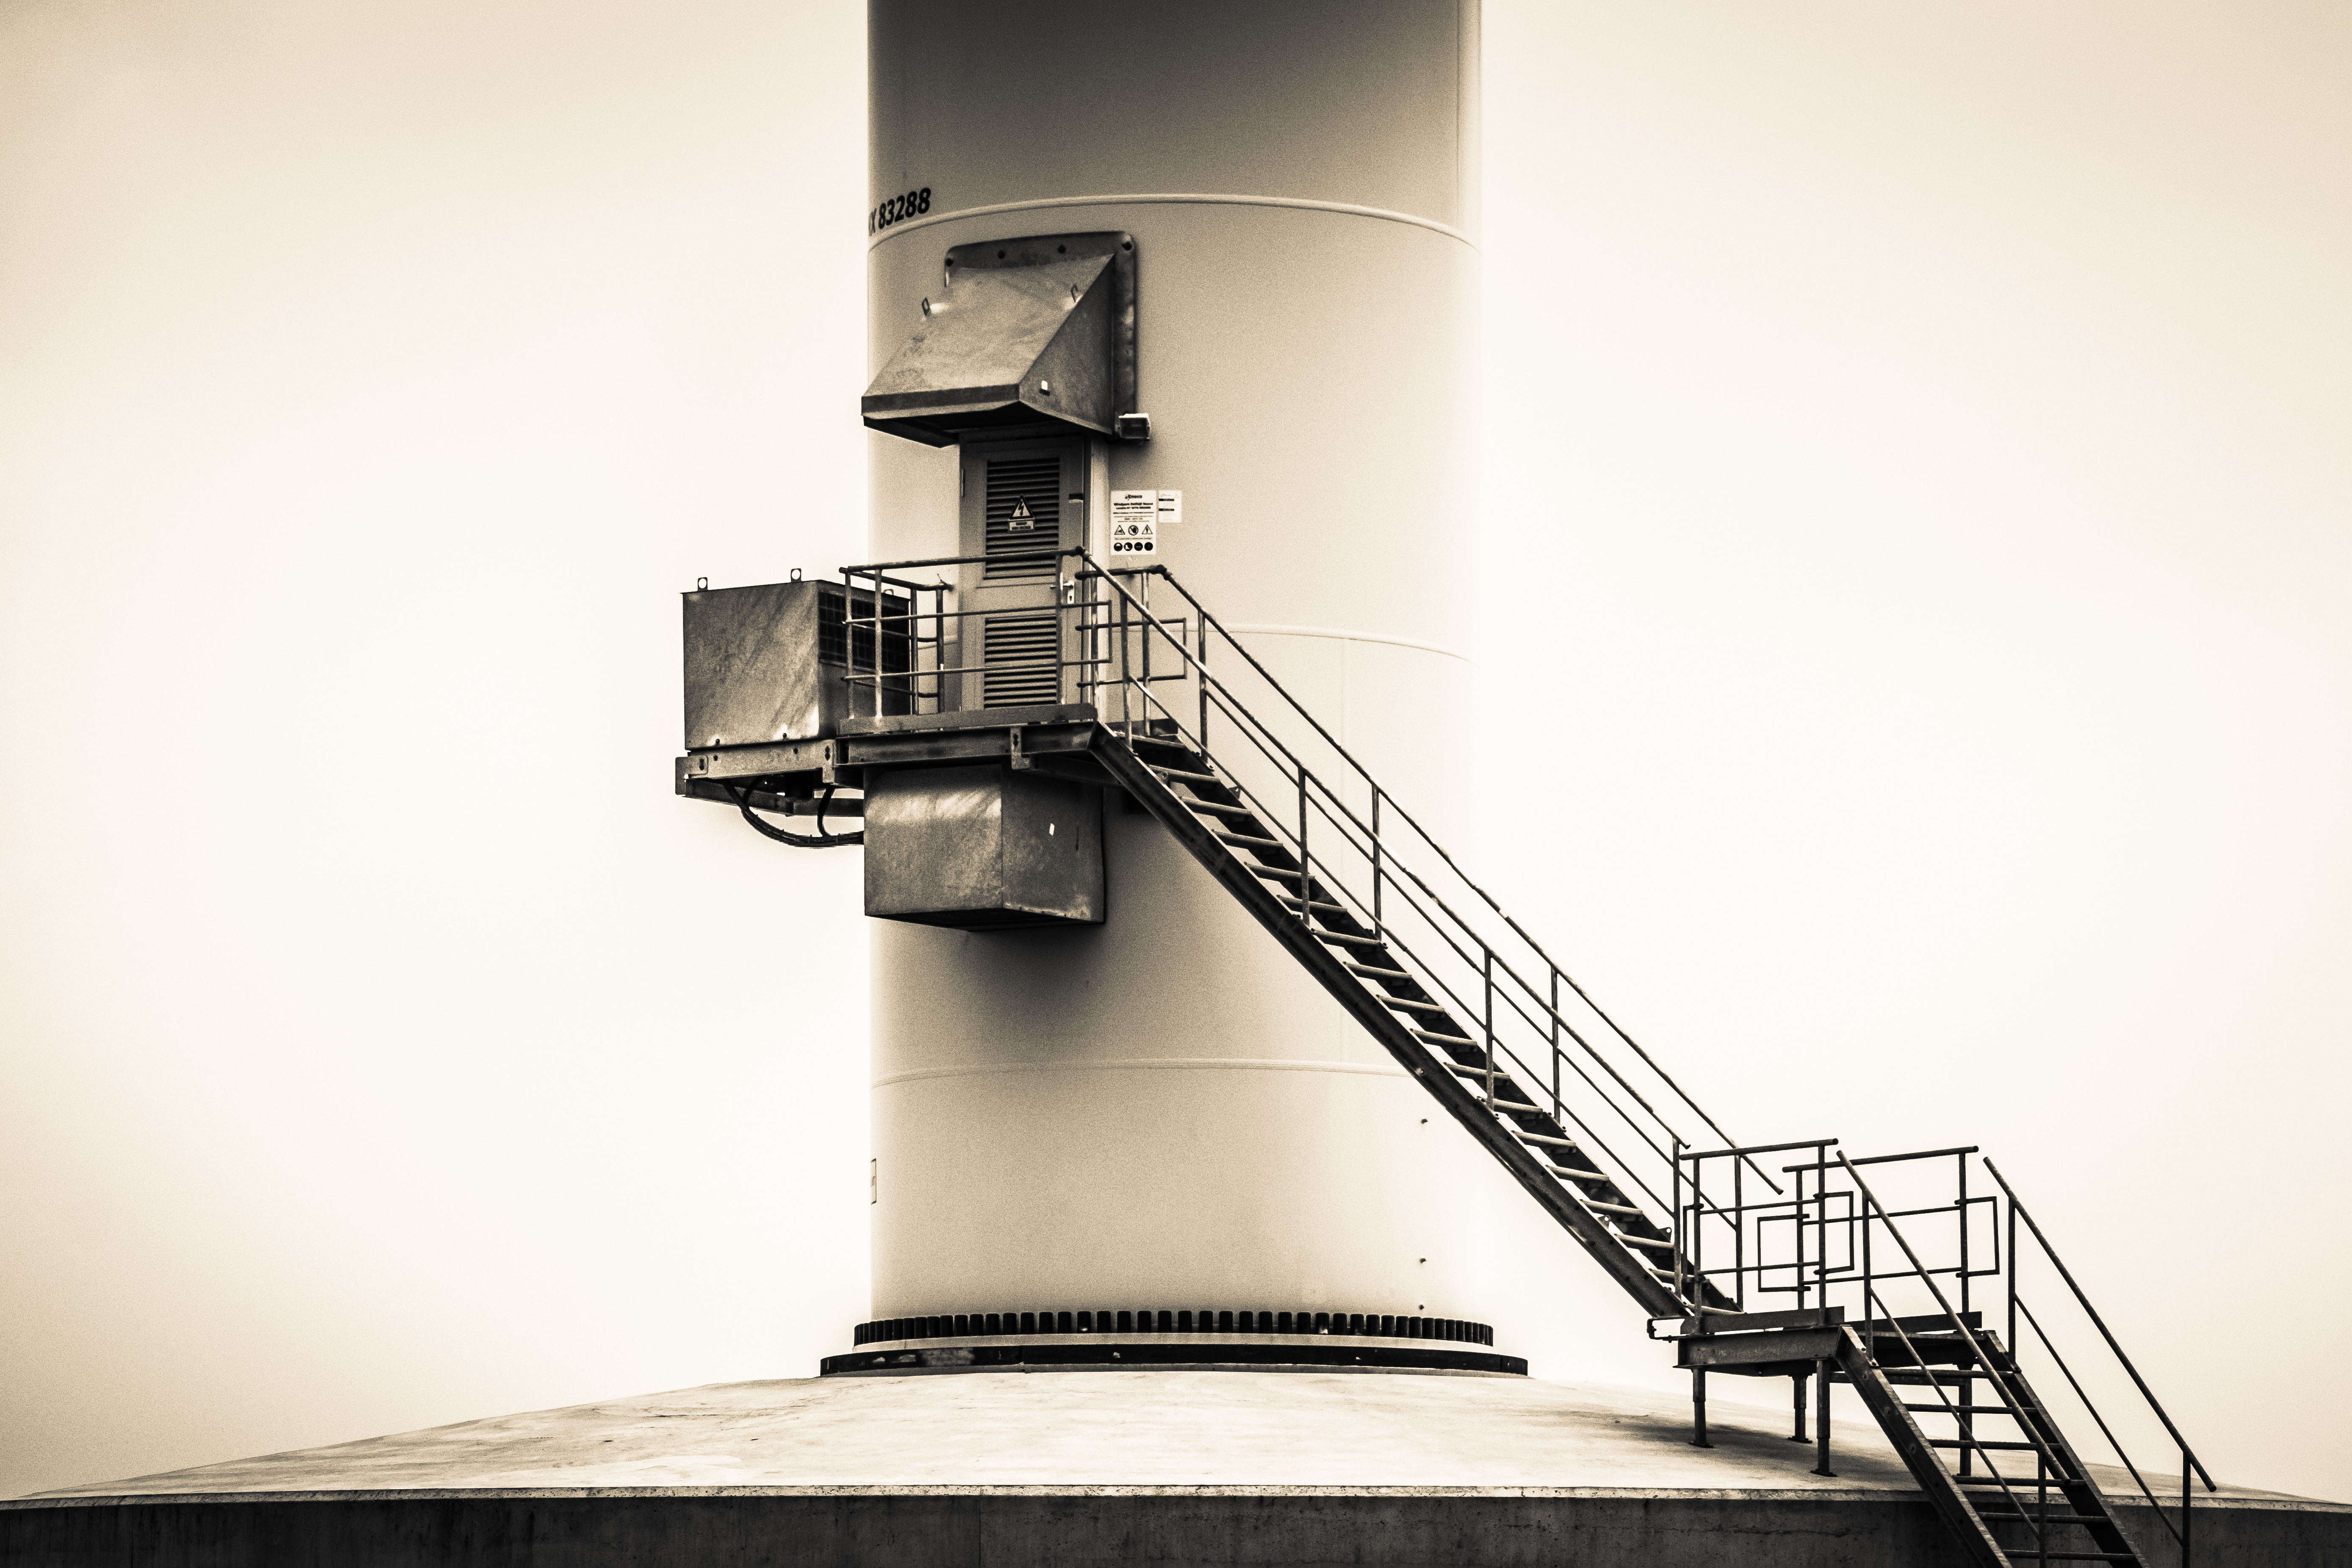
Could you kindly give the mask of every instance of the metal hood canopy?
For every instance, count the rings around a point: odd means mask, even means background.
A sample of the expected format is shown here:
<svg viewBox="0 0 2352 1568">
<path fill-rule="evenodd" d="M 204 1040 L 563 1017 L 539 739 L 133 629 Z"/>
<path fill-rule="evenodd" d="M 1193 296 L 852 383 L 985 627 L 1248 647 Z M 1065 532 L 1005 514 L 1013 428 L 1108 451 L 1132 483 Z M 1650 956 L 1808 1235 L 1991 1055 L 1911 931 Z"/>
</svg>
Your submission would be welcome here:
<svg viewBox="0 0 2352 1568">
<path fill-rule="evenodd" d="M 1135 399 L 1135 249 L 1131 236 L 1109 232 L 1045 236 L 959 246 L 946 253 L 942 296 L 924 302 L 924 324 L 882 370 L 861 401 L 866 426 L 936 447 L 949 446 L 967 432 L 1048 422 L 1091 434 L 1112 435 L 1116 416 L 1134 410 Z"/>
</svg>

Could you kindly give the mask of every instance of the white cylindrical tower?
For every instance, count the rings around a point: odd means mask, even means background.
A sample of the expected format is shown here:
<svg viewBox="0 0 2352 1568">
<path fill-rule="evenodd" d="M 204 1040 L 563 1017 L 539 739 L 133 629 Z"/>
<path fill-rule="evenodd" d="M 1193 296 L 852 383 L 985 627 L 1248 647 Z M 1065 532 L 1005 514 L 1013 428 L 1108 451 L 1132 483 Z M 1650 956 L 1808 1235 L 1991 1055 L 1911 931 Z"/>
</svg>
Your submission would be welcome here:
<svg viewBox="0 0 2352 1568">
<path fill-rule="evenodd" d="M 1150 439 L 1094 441 L 1087 457 L 1097 489 L 1182 492 L 1158 556 L 1425 821 L 1463 817 L 1464 748 L 1448 721 L 1467 704 L 1476 287 L 1476 0 L 1214 0 L 1181 6 L 872 0 L 870 350 L 878 369 L 922 323 L 950 247 L 1067 233 L 1132 237 L 1138 406 L 1150 415 Z M 1276 1310 L 1481 1320 L 1478 1278 L 1434 1175 L 1459 1157 L 1460 1131 L 1150 817 L 1111 803 L 1104 810 L 1108 917 L 1099 926 L 966 931 L 873 922 L 874 1319 L 1038 1312 Z M 874 434 L 871 542 L 875 561 L 958 555 L 961 506 L 982 442 L 940 448 Z"/>
</svg>

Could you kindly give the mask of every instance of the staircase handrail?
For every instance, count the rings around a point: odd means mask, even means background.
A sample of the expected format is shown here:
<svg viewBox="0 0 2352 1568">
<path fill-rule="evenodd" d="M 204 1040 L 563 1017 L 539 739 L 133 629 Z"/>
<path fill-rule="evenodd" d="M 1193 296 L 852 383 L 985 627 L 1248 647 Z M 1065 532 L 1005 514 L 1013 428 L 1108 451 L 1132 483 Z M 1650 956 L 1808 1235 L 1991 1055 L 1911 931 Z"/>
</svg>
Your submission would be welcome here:
<svg viewBox="0 0 2352 1568">
<path fill-rule="evenodd" d="M 1077 558 L 1091 574 L 1109 585 L 1126 604 L 1140 610 L 1150 628 L 1160 629 L 1150 608 L 1117 579 L 1129 575 L 1159 576 L 1182 597 L 1205 627 L 1213 627 L 1266 684 L 1381 798 L 1385 798 L 1427 847 L 1519 938 L 1695 1114 L 1728 1144 L 1734 1139 L 1542 946 L 1484 887 L 1467 874 L 1444 847 L 1248 648 L 1165 566 L 1127 569 L 1116 574 L 1100 566 L 1085 549 L 1073 547 L 1061 553 Z M 1268 736 L 1300 772 L 1358 827 L 1376 839 L 1380 835 L 1305 765 L 1180 638 L 1170 644 L 1200 679 L 1212 686 L 1237 710 Z M 1656 1118 L 1659 1113 L 1552 1007 L 1546 1012 L 1583 1046 L 1623 1089 Z M 1487 953 L 1495 952 L 1410 866 L 1402 869 Z M 1497 955 L 1503 968 L 1533 1000 L 1537 993 L 1528 979 Z M 1751 1162 L 1751 1168 L 1777 1192 L 1780 1185 Z"/>
<path fill-rule="evenodd" d="M 1841 1150 L 1834 1155 L 1863 1197 L 1865 1232 L 1873 1211 L 1903 1251 L 1915 1274 L 1924 1283 L 1942 1312 L 1960 1334 L 1970 1353 L 2012 1409 L 2023 1409 L 2026 1403 L 2011 1378 L 1984 1353 L 1984 1346 L 1961 1313 L 1955 1310 L 1894 1218 L 1855 1169 L 1855 1163 Z M 1916 1365 L 1929 1365 L 1920 1355 L 1900 1315 L 1876 1293 L 1866 1260 L 1864 1275 L 1865 1336 L 1876 1332 L 1869 1304 L 1874 1297 L 1886 1306 L 1883 1315 Z M 2010 1479 L 1990 1467 L 1987 1472 L 2000 1483 L 2001 1492 L 2025 1514 L 2024 1503 L 2011 1488 Z M 1931 1379 L 1928 1384 L 1949 1415 L 1960 1415 L 1940 1381 Z M 2038 1453 L 2045 1461 L 2050 1458 L 2043 1436 L 2028 1426 Z M 2033 1525 L 2037 1541 L 2043 1535 L 2039 1521 Z M 2088 1482 L 2087 1475 L 2074 1479 Z"/>
<path fill-rule="evenodd" d="M 2023 1220 L 2046 1258 L 2051 1262 L 2123 1369 L 2210 1492 L 2216 1490 L 2216 1484 L 2095 1307 L 2025 1205 L 1990 1159 L 1983 1163 L 2009 1199 L 2012 1218 Z M 2012 1247 L 2010 1296 L 2012 1303 L 2018 1305 L 2015 1290 L 2016 1260 Z M 2044 1346 L 2050 1346 L 2047 1335 L 2043 1335 Z M 2054 1359 L 2057 1353 L 2053 1345 L 2050 1347 Z M 2038 1334 L 2041 1331 L 2038 1321 L 2034 1323 Z M 2012 1328 L 2012 1343 L 2016 1337 Z"/>
</svg>

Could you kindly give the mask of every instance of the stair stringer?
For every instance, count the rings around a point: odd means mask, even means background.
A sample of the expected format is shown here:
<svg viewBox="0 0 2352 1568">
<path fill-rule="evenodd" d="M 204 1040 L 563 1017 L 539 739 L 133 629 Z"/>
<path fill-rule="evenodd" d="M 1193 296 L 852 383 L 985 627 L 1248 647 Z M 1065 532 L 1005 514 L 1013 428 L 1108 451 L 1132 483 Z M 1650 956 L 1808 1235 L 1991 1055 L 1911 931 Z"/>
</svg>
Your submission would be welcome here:
<svg viewBox="0 0 2352 1568">
<path fill-rule="evenodd" d="M 2011 1561 L 1969 1499 L 1939 1458 L 1875 1359 L 1853 1327 L 1839 1328 L 1834 1346 L 1836 1362 L 1937 1511 L 1972 1562 L 1983 1568 L 2011 1568 Z"/>
</svg>

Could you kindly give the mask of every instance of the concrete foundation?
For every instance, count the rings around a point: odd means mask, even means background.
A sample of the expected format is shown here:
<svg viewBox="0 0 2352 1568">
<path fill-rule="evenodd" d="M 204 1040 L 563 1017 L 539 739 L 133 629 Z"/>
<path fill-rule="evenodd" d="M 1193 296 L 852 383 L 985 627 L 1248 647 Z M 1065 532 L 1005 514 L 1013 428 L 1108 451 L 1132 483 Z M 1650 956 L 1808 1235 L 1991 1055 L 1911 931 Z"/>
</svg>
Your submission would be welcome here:
<svg viewBox="0 0 2352 1568">
<path fill-rule="evenodd" d="M 1671 1394 L 1484 1375 L 1197 1371 L 937 1373 L 725 1384 L 517 1415 L 0 1502 L 0 1562 L 238 1568 L 267 1563 L 560 1565 L 904 1564 L 1378 1564 L 1928 1568 L 1964 1561 L 1874 1426 L 1837 1424 L 1838 1477 L 1814 1477 L 1811 1447 L 1790 1442 L 1776 1410 L 1718 1401 L 1710 1407 L 1717 1448 L 1692 1448 L 1685 1407 Z M 2352 1568 L 2352 1507 L 2232 1488 L 2197 1504 L 2194 1561 L 2205 1568 Z M 2179 1559 L 2146 1504 L 2122 1510 L 2154 1565 Z M 2126 1476 L 2102 1472 L 2111 1496 L 2137 1496 Z"/>
</svg>

